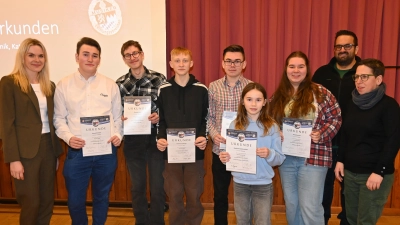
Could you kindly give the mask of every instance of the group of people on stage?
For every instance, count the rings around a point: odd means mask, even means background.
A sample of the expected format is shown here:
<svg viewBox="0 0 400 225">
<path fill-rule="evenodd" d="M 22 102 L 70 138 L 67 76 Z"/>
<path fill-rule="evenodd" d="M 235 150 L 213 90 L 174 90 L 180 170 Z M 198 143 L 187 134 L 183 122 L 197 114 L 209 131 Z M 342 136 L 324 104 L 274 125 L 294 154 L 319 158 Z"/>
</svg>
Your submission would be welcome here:
<svg viewBox="0 0 400 225">
<path fill-rule="evenodd" d="M 383 80 L 385 66 L 377 59 L 361 59 L 356 55 L 359 47 L 356 34 L 347 30 L 341 30 L 336 33 L 334 45 L 334 56 L 328 64 L 320 67 L 312 77 L 309 58 L 302 51 L 294 51 L 286 59 L 280 82 L 273 96 L 267 96 L 264 86 L 245 78 L 246 59 L 244 49 L 239 45 L 231 45 L 225 48 L 222 55 L 222 66 L 225 76 L 210 83 L 208 88 L 189 73 L 193 64 L 191 50 L 179 46 L 172 50 L 169 64 L 176 74 L 167 81 L 166 76 L 143 66 L 144 52 L 138 41 L 129 40 L 121 46 L 121 56 L 130 71 L 115 81 L 97 72 L 101 59 L 101 47 L 95 39 L 84 37 L 77 44 L 75 58 L 79 68 L 56 85 L 50 80 L 47 50 L 39 40 L 28 38 L 22 42 L 17 52 L 14 70 L 0 80 L 0 128 L 5 162 L 10 164 L 10 174 L 14 178 L 17 200 L 21 207 L 20 224 L 50 224 L 54 200 L 54 183 L 58 157 L 63 153 L 59 138 L 69 145 L 63 169 L 68 196 L 68 208 L 73 225 L 89 224 L 86 209 L 86 192 L 91 178 L 93 201 L 93 224 L 104 224 L 107 218 L 109 195 L 117 166 L 117 147 L 124 141 L 123 150 L 132 184 L 132 209 L 137 224 L 164 224 L 164 208 L 167 194 L 169 201 L 169 224 L 180 225 L 188 224 L 199 225 L 203 219 L 204 209 L 200 200 L 204 187 L 204 157 L 209 135 L 212 143 L 212 167 L 214 194 L 214 223 L 218 225 L 228 224 L 228 190 L 233 176 L 234 204 L 237 224 L 271 224 L 270 214 L 273 200 L 273 167 L 278 166 L 283 190 L 288 225 L 328 225 L 335 176 L 341 183 L 341 197 L 342 211 L 338 216 L 343 224 L 376 224 L 381 214 L 394 181 L 394 160 L 400 147 L 400 111 L 398 102 L 385 94 L 386 86 Z M 230 129 L 257 132 L 256 174 L 227 171 L 226 165 L 231 159 L 230 153 L 221 146 L 226 143 L 222 121 L 226 112 L 238 112 L 229 126 Z M 82 149 L 86 144 L 82 134 L 80 117 L 110 116 L 111 136 L 106 140 L 112 147 L 111 154 L 84 156 Z M 283 154 L 282 143 L 285 139 L 282 129 L 284 117 L 312 121 L 311 141 L 309 158 Z M 123 116 L 124 100 L 128 96 L 151 96 L 151 112 L 148 118 L 151 124 L 151 132 L 147 135 L 123 135 L 123 124 L 128 118 Z M 169 128 L 195 128 L 195 163 L 168 163 Z M 149 179 L 150 199 L 146 196 L 147 181 Z"/>
</svg>

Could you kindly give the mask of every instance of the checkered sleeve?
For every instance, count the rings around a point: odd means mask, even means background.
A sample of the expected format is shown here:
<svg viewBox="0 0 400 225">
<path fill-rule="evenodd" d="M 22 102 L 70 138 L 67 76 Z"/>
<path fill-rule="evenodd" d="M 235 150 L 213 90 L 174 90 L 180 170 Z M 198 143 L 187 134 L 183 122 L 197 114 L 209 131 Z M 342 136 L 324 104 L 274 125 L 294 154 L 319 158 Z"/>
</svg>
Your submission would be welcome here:
<svg viewBox="0 0 400 225">
<path fill-rule="evenodd" d="M 215 101 L 214 94 L 214 86 L 212 82 L 210 85 L 208 94 L 209 98 L 209 102 L 208 127 L 209 133 L 212 139 L 213 140 L 216 135 L 219 134 L 219 133 L 216 128 L 216 109 L 215 109 L 217 105 Z"/>
<path fill-rule="evenodd" d="M 320 109 L 321 113 L 320 113 L 322 117 L 321 118 L 322 121 L 320 130 L 321 136 L 319 143 L 331 142 L 331 141 L 337 133 L 342 123 L 341 110 L 337 101 L 333 94 L 328 90 L 320 85 L 322 93 L 325 97 L 323 104 L 319 104 Z"/>
</svg>

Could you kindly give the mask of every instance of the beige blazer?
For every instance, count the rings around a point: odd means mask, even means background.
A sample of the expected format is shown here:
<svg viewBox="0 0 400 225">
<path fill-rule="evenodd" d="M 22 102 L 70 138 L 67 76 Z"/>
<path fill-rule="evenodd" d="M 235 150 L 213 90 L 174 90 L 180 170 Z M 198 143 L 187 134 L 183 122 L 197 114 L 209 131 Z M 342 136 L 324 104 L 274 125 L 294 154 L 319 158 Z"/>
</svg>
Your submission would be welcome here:
<svg viewBox="0 0 400 225">
<path fill-rule="evenodd" d="M 2 78 L 0 82 L 0 136 L 2 140 L 5 163 L 21 160 L 20 157 L 27 158 L 31 158 L 35 157 L 39 149 L 42 129 L 42 123 L 40 114 L 39 103 L 35 93 L 32 89 L 27 94 L 22 92 L 19 86 L 15 84 L 13 79 L 10 75 Z M 48 116 L 53 148 L 55 156 L 58 157 L 62 152 L 60 141 L 56 135 L 53 123 L 54 109 L 54 101 L 53 101 L 55 85 L 52 82 L 53 95 L 45 98 L 47 98 L 47 102 Z"/>
</svg>

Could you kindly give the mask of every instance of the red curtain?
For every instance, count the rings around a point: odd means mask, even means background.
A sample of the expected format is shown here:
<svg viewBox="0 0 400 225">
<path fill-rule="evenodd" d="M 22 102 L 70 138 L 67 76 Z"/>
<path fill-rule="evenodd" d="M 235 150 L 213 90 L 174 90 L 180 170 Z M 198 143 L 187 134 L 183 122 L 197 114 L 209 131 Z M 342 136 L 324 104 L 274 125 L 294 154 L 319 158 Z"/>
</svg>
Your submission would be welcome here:
<svg viewBox="0 0 400 225">
<path fill-rule="evenodd" d="M 189 48 L 193 53 L 194 66 L 191 72 L 203 83 L 208 84 L 224 75 L 221 65 L 223 49 L 231 44 L 240 44 L 245 48 L 247 64 L 245 76 L 264 85 L 267 89 L 269 96 L 273 93 L 281 77 L 285 59 L 292 51 L 301 50 L 307 54 L 311 63 L 311 68 L 313 72 L 322 65 L 327 64 L 333 56 L 333 45 L 335 33 L 339 30 L 344 29 L 352 30 L 357 34 L 359 41 L 359 50 L 358 55 L 362 58 L 378 58 L 387 66 L 400 66 L 400 0 L 395 0 L 166 0 L 167 30 L 167 59 L 170 60 L 170 52 L 174 47 L 181 46 Z M 387 94 L 394 97 L 400 102 L 400 69 L 387 69 L 384 80 L 387 85 Z M 173 72 L 169 71 L 169 78 Z"/>
</svg>

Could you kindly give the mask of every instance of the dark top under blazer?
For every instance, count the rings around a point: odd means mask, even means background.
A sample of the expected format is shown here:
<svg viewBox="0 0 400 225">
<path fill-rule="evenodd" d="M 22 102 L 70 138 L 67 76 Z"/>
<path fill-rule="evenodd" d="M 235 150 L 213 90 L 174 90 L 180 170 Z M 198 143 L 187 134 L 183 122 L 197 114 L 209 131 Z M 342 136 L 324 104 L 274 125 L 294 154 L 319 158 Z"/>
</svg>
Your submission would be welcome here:
<svg viewBox="0 0 400 225">
<path fill-rule="evenodd" d="M 2 77 L 0 83 L 0 136 L 2 140 L 5 163 L 16 161 L 20 161 L 20 157 L 25 158 L 32 158 L 36 156 L 38 152 L 42 133 L 42 124 L 38 99 L 36 95 L 31 88 L 28 93 L 22 92 L 20 86 L 15 84 L 13 77 L 11 75 Z M 54 107 L 54 103 L 53 99 L 55 86 L 52 81 L 52 87 L 53 95 L 46 97 L 47 103 L 48 116 L 50 131 L 54 153 L 56 157 L 63 153 L 59 139 L 55 133 L 55 129 L 53 125 Z"/>
</svg>

